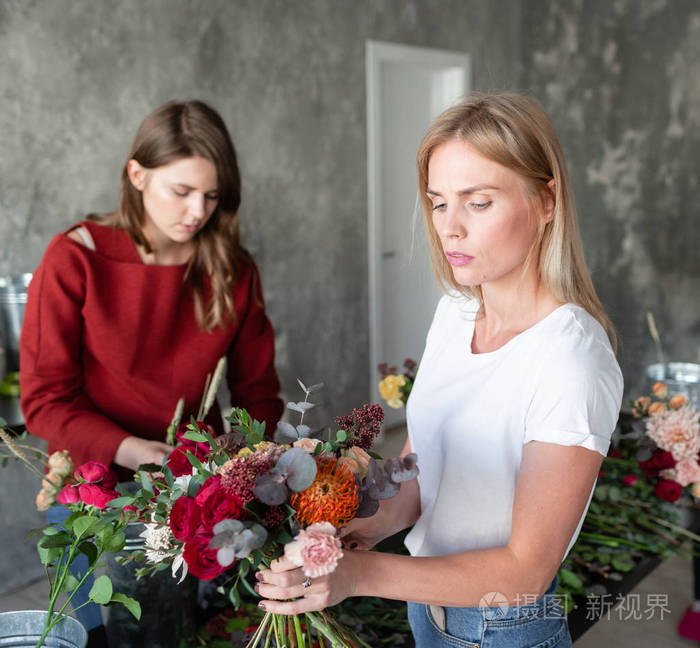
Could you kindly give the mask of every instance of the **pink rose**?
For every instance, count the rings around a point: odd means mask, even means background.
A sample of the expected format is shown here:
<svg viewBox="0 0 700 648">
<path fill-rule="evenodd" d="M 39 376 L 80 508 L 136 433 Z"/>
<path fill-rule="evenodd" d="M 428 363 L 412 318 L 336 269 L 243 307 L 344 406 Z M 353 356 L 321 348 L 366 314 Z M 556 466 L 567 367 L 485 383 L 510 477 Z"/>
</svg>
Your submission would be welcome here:
<svg viewBox="0 0 700 648">
<path fill-rule="evenodd" d="M 683 486 L 686 486 L 696 482 L 700 481 L 700 466 L 694 458 L 680 461 L 676 464 L 673 477 L 672 478 Z"/>
<path fill-rule="evenodd" d="M 54 452 L 48 459 L 48 466 L 51 472 L 59 474 L 62 477 L 67 477 L 73 471 L 73 465 L 66 450 Z"/>
<path fill-rule="evenodd" d="M 311 578 L 322 576 L 332 573 L 336 569 L 339 559 L 343 557 L 340 540 L 337 536 L 335 527 L 327 522 L 313 523 L 300 531 L 292 542 L 285 545 L 285 557 L 296 566 L 301 566 L 305 575 Z"/>
<path fill-rule="evenodd" d="M 627 475 L 622 480 L 624 485 L 628 487 L 633 486 L 638 480 L 637 476 L 635 475 Z"/>
<path fill-rule="evenodd" d="M 300 438 L 291 445 L 294 447 L 299 447 L 308 452 L 312 455 L 317 445 L 322 442 L 318 439 L 308 438 Z"/>
<path fill-rule="evenodd" d="M 46 511 L 54 504 L 55 500 L 55 490 L 47 490 L 42 488 L 37 495 L 36 500 L 36 507 L 38 511 Z"/>
<path fill-rule="evenodd" d="M 108 502 L 119 497 L 119 493 L 115 491 L 93 483 L 83 483 L 78 486 L 78 491 L 81 499 L 85 504 L 93 506 L 99 509 L 106 509 Z"/>
<path fill-rule="evenodd" d="M 81 465 L 74 473 L 76 481 L 82 481 L 95 484 L 99 484 L 106 489 L 111 489 L 115 487 L 117 483 L 117 475 L 102 463 L 91 461 Z"/>
<path fill-rule="evenodd" d="M 58 494 L 56 498 L 57 503 L 64 505 L 68 505 L 80 502 L 81 500 L 77 485 L 69 484 L 64 487 Z"/>
</svg>

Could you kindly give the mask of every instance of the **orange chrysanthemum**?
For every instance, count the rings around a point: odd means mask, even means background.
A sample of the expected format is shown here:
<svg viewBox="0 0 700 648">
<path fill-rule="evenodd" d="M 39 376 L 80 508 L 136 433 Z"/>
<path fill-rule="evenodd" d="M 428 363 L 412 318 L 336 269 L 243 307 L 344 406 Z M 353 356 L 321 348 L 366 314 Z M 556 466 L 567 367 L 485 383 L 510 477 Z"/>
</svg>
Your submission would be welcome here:
<svg viewBox="0 0 700 648">
<path fill-rule="evenodd" d="M 304 491 L 292 495 L 290 503 L 297 513 L 297 518 L 303 527 L 322 521 L 328 522 L 337 528 L 346 524 L 352 519 L 359 505 L 358 485 L 354 476 L 344 465 L 338 465 L 337 458 L 317 456 L 315 460 L 319 469 L 314 482 Z"/>
</svg>

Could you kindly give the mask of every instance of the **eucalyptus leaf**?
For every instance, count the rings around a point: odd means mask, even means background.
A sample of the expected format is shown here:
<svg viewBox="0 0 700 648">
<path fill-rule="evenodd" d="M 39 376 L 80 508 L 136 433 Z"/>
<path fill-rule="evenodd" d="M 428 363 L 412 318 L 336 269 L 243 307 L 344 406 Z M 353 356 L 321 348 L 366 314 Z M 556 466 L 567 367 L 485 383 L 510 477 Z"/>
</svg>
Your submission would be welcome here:
<svg viewBox="0 0 700 648">
<path fill-rule="evenodd" d="M 277 431 L 285 437 L 292 439 L 297 439 L 297 432 L 294 426 L 287 422 L 283 421 L 279 421 L 277 425 Z"/>
<path fill-rule="evenodd" d="M 296 432 L 300 438 L 307 438 L 311 436 L 312 432 L 311 428 L 307 425 L 303 424 L 296 425 Z"/>
<path fill-rule="evenodd" d="M 308 388 L 308 393 L 313 393 L 320 390 L 324 387 L 324 383 L 317 383 Z"/>
<path fill-rule="evenodd" d="M 301 492 L 310 486 L 313 482 L 317 473 L 317 465 L 315 461 L 308 452 L 300 448 L 291 448 L 282 454 L 275 468 L 278 471 L 286 475 L 286 482 L 289 489 L 294 492 Z"/>
<path fill-rule="evenodd" d="M 412 480 L 416 478 L 419 472 L 417 464 L 417 456 L 414 452 L 401 457 L 394 457 L 386 460 L 385 465 L 385 471 L 389 479 L 395 483 L 400 483 Z"/>
<path fill-rule="evenodd" d="M 284 476 L 274 469 L 258 477 L 253 492 L 262 502 L 271 506 L 275 506 L 284 503 L 289 495 L 289 490 L 284 482 Z"/>
<path fill-rule="evenodd" d="M 309 393 L 309 391 L 302 381 L 298 378 L 297 377 L 297 381 L 300 386 L 305 393 Z"/>
</svg>

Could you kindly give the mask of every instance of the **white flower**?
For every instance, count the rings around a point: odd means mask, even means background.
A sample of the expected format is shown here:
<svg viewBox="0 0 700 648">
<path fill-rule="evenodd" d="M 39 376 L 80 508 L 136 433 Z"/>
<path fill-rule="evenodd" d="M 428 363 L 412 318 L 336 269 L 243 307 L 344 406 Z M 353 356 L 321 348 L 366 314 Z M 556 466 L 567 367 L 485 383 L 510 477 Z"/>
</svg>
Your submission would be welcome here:
<svg viewBox="0 0 700 648">
<path fill-rule="evenodd" d="M 172 532 L 169 527 L 153 523 L 147 523 L 143 532 L 139 536 L 145 539 L 144 546 L 145 554 L 148 561 L 152 563 L 160 563 L 171 555 L 167 552 L 171 547 Z"/>
<path fill-rule="evenodd" d="M 177 572 L 182 566 L 182 571 L 178 584 L 182 583 L 186 576 L 188 572 L 188 567 L 181 552 L 175 556 L 171 568 L 172 577 L 177 579 Z"/>
</svg>

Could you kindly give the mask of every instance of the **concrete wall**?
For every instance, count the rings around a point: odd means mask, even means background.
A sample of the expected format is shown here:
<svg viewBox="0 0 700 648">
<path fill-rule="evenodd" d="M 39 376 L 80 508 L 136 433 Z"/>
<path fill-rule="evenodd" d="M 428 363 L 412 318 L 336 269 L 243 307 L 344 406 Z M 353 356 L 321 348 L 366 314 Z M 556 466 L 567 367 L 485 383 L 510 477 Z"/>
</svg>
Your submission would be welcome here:
<svg viewBox="0 0 700 648">
<path fill-rule="evenodd" d="M 368 314 L 366 208 L 365 39 L 374 39 L 469 52 L 473 58 L 475 85 L 482 88 L 507 88 L 517 81 L 520 47 L 519 2 L 469 0 L 292 0 L 121 0 L 117 2 L 86 0 L 4 0 L 0 5 L 0 123 L 3 151 L 0 157 L 0 274 L 33 270 L 51 236 L 87 214 L 115 208 L 120 171 L 137 126 L 147 113 L 170 98 L 201 98 L 215 106 L 227 121 L 240 155 L 244 184 L 241 217 L 244 242 L 260 264 L 269 313 L 278 332 L 278 365 L 284 389 L 292 398 L 299 394 L 295 379 L 326 382 L 324 416 L 339 414 L 368 400 Z"/>
<path fill-rule="evenodd" d="M 618 330 L 621 344 L 619 356 L 630 397 L 643 387 L 644 367 L 657 359 L 646 324 L 645 311 L 653 311 L 668 358 L 700 363 L 700 57 L 700 4 L 695 0 L 620 0 L 610 1 L 557 0 L 556 2 L 523 2 L 523 86 L 540 99 L 553 117 L 569 161 L 575 186 L 584 245 L 597 289 Z"/>
</svg>

